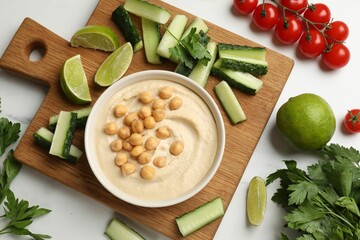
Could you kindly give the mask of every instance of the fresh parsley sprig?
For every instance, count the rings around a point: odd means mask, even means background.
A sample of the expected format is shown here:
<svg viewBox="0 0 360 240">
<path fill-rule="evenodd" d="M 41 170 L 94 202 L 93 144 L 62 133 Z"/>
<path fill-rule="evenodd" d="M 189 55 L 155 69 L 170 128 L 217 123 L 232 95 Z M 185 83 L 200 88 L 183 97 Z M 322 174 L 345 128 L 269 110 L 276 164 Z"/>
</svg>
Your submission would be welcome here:
<svg viewBox="0 0 360 240">
<path fill-rule="evenodd" d="M 360 162 L 360 152 L 352 147 L 348 148 L 335 144 L 330 144 L 320 151 L 323 158 L 316 163 L 308 167 L 306 171 L 299 169 L 295 161 L 291 160 L 285 161 L 286 169 L 280 169 L 268 176 L 267 181 L 267 185 L 280 178 L 280 187 L 273 196 L 272 200 L 282 206 L 287 212 L 284 218 L 286 222 L 286 226 L 292 229 L 299 231 L 302 235 L 296 239 L 300 240 L 343 239 L 360 240 L 360 170 L 359 166 Z M 285 240 L 289 238 L 283 233 L 281 239 Z"/>
<path fill-rule="evenodd" d="M 0 120 L 0 156 L 2 156 L 5 151 L 5 149 L 19 138 L 20 128 L 20 123 L 14 123 L 8 120 L 7 118 L 1 117 Z"/>
</svg>

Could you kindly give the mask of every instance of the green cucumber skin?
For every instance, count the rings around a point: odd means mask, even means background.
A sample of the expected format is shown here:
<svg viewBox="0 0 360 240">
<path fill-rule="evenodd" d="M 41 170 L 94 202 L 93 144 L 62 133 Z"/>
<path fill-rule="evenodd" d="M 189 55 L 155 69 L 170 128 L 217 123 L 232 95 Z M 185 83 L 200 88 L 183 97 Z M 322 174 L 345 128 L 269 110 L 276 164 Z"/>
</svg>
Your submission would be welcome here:
<svg viewBox="0 0 360 240">
<path fill-rule="evenodd" d="M 231 59 L 221 58 L 221 67 L 224 68 L 230 69 L 236 71 L 248 72 L 249 73 L 255 76 L 261 76 L 266 75 L 268 71 L 268 67 L 265 65 L 256 64 L 248 63 L 244 61 L 234 60 L 236 59 Z"/>
<path fill-rule="evenodd" d="M 81 129 L 85 128 L 87 121 L 89 115 L 92 108 L 93 107 L 85 107 L 87 108 L 78 109 L 71 112 L 73 112 L 77 113 L 76 129 Z M 59 115 L 54 115 L 50 117 L 49 122 L 48 128 L 53 132 L 54 132 L 57 124 L 58 118 Z"/>
<path fill-rule="evenodd" d="M 145 50 L 145 54 L 148 62 L 154 64 L 161 64 L 162 62 L 162 57 L 157 54 L 157 48 L 160 42 L 161 38 L 161 25 L 158 23 L 148 19 L 142 17 L 141 22 L 142 20 L 143 38 Z"/>
<path fill-rule="evenodd" d="M 117 7 L 112 13 L 111 17 L 112 19 L 120 29 L 123 34 L 125 39 L 130 42 L 134 49 L 134 52 L 141 49 L 143 46 L 142 40 L 139 33 L 136 28 L 132 20 L 130 15 L 124 7 L 123 3 Z"/>
<path fill-rule="evenodd" d="M 266 50 L 266 48 L 264 47 L 255 47 L 244 45 L 239 45 L 223 43 L 218 43 L 218 47 L 219 51 L 226 50 L 232 50 L 251 51 L 255 51 L 262 52 Z"/>
<path fill-rule="evenodd" d="M 105 230 L 104 234 L 112 240 L 146 240 L 140 234 L 133 229 L 128 226 L 123 222 L 117 218 L 113 218 Z"/>
<path fill-rule="evenodd" d="M 50 149 L 51 145 L 52 139 L 47 139 L 42 136 L 37 132 L 36 131 L 33 135 L 36 144 L 43 148 L 43 149 L 48 151 Z"/>
<path fill-rule="evenodd" d="M 129 12 L 141 17 L 144 17 L 158 23 L 162 24 L 166 24 L 170 18 L 171 17 L 171 13 L 167 10 L 159 5 L 153 4 L 145 0 L 126 0 L 124 6 L 125 9 Z"/>
<path fill-rule="evenodd" d="M 70 125 L 67 131 L 65 140 L 64 144 L 63 153 L 62 153 L 65 158 L 67 158 L 69 155 L 70 149 L 74 135 L 75 129 L 76 127 L 77 113 L 71 112 L 71 117 L 69 125 L 70 123 Z"/>
</svg>

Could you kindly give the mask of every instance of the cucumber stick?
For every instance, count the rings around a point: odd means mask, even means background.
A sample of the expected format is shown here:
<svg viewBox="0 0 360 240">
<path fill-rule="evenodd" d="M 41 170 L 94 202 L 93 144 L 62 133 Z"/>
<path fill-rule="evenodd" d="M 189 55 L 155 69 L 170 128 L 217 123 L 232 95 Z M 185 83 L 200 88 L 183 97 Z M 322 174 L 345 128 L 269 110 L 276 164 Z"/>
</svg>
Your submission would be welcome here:
<svg viewBox="0 0 360 240">
<path fill-rule="evenodd" d="M 161 37 L 160 30 L 160 24 L 146 18 L 141 18 L 144 46 L 146 58 L 149 63 L 156 64 L 160 64 L 162 63 L 161 58 L 157 53 L 157 49 L 159 45 Z"/>
<path fill-rule="evenodd" d="M 178 226 L 179 230 L 184 237 L 212 222 L 218 218 L 224 215 L 224 207 L 221 199 L 222 198 L 218 197 L 214 199 L 191 211 L 186 213 L 175 219 Z"/>
<path fill-rule="evenodd" d="M 126 41 L 130 42 L 133 48 L 134 53 L 135 52 L 143 48 L 143 43 L 139 33 L 138 32 L 131 18 L 131 17 L 127 11 L 124 7 L 124 5 L 119 5 L 112 13 L 111 19 L 112 17 L 112 19 L 120 29 L 123 34 Z"/>
<path fill-rule="evenodd" d="M 171 55 L 170 49 L 174 47 L 178 44 L 178 40 L 182 35 L 184 31 L 188 21 L 188 18 L 184 15 L 176 15 L 171 22 L 166 31 L 162 37 L 157 50 L 157 54 L 163 57 L 168 59 L 172 56 Z"/>
<path fill-rule="evenodd" d="M 52 142 L 50 148 L 49 153 L 52 155 L 57 156 L 61 158 L 66 159 L 68 158 L 72 140 L 74 135 L 75 126 L 76 126 L 77 113 L 64 111 L 61 111 L 59 115 L 58 121 L 55 130 Z"/>
<path fill-rule="evenodd" d="M 48 150 L 50 149 L 54 134 L 49 130 L 43 127 L 42 127 L 38 129 L 33 135 L 35 139 L 35 143 L 37 144 L 46 150 Z M 67 160 L 74 163 L 78 161 L 81 157 L 83 153 L 80 149 L 73 145 L 71 145 L 70 148 L 68 157 L 65 159 Z"/>
<path fill-rule="evenodd" d="M 217 85 L 215 86 L 214 90 L 216 94 L 216 95 L 228 116 L 233 125 L 244 121 L 247 119 L 247 118 L 240 104 L 231 88 L 226 81 L 222 81 Z"/>
<path fill-rule="evenodd" d="M 76 128 L 84 128 L 86 124 L 88 117 L 92 108 L 93 107 L 85 107 L 87 108 L 83 108 L 72 111 L 73 112 L 77 113 Z M 49 118 L 49 130 L 54 131 L 56 127 L 57 122 L 59 117 L 58 113 L 57 115 L 54 115 Z"/>
<path fill-rule="evenodd" d="M 205 87 L 206 84 L 211 71 L 211 69 L 215 61 L 217 54 L 217 44 L 214 42 L 209 42 L 206 50 L 211 54 L 211 58 L 209 62 L 205 65 L 200 62 L 198 62 L 194 68 L 188 76 L 191 80 L 192 79 L 200 85 L 200 86 Z"/>
<path fill-rule="evenodd" d="M 201 30 L 205 33 L 207 33 L 209 29 L 207 25 L 206 24 L 203 19 L 199 18 L 195 18 L 188 27 L 183 34 L 181 38 L 182 39 L 186 37 L 190 32 L 192 28 L 196 28 L 196 29 L 195 33 L 199 33 Z"/>
<path fill-rule="evenodd" d="M 145 0 L 126 0 L 124 7 L 127 11 L 141 17 L 146 18 L 158 23 L 163 24 L 167 23 L 171 16 L 170 12 L 164 8 L 155 4 L 150 3 Z"/>
<path fill-rule="evenodd" d="M 252 75 L 252 74 L 234 70 L 228 69 L 221 67 L 221 59 L 218 59 L 214 64 L 211 70 L 211 74 L 212 74 L 218 77 L 223 80 L 227 81 L 230 85 L 235 87 L 244 92 L 254 95 L 262 88 L 263 84 L 262 80 L 259 79 Z"/>
<path fill-rule="evenodd" d="M 123 222 L 116 218 L 113 218 L 110 223 L 105 230 L 104 234 L 110 238 L 110 240 L 144 240 L 144 238 L 138 233 Z"/>
</svg>

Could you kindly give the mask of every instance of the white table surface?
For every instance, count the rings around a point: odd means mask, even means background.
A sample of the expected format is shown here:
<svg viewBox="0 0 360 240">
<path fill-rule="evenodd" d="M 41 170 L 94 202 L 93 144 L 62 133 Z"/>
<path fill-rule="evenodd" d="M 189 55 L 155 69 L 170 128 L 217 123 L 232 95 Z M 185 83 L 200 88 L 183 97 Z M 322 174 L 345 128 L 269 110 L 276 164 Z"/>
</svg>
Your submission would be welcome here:
<svg viewBox="0 0 360 240">
<path fill-rule="evenodd" d="M 328 71 L 321 68 L 316 60 L 303 59 L 297 55 L 295 46 L 280 45 L 273 41 L 272 32 L 261 32 L 251 26 L 251 16 L 237 16 L 232 9 L 232 0 L 166 0 L 166 2 L 207 20 L 222 27 L 277 51 L 295 60 L 294 68 L 280 97 L 238 187 L 236 192 L 216 234 L 215 239 L 269 239 L 278 239 L 283 229 L 283 211 L 269 199 L 279 185 L 273 184 L 268 187 L 268 202 L 266 214 L 262 225 L 258 227 L 250 226 L 246 221 L 245 200 L 248 183 L 255 175 L 265 178 L 277 169 L 285 167 L 282 160 L 289 159 L 296 159 L 303 168 L 317 159 L 312 155 L 294 152 L 282 143 L 275 128 L 275 117 L 277 109 L 290 97 L 307 92 L 315 93 L 323 97 L 332 107 L 337 120 L 337 128 L 331 142 L 360 149 L 360 134 L 350 135 L 345 133 L 342 127 L 342 119 L 348 109 L 360 108 L 360 81 L 359 77 L 360 55 L 360 31 L 357 17 L 360 6 L 360 1 L 354 0 L 341 1 L 333 0 L 323 1 L 331 8 L 333 19 L 345 21 L 351 30 L 346 44 L 352 53 L 351 61 L 345 68 L 335 71 Z M 52 209 L 51 213 L 36 220 L 30 227 L 32 231 L 51 235 L 56 240 L 74 239 L 78 240 L 107 239 L 103 234 L 105 227 L 113 216 L 123 218 L 107 207 L 57 182 L 24 165 L 22 170 L 13 182 L 12 189 L 17 197 L 28 200 L 30 204 Z M 15 32 L 25 17 L 30 17 L 60 36 L 69 40 L 74 32 L 85 24 L 97 4 L 98 0 L 78 0 L 74 1 L 64 0 L 0 0 L 0 56 L 2 55 Z M 45 96 L 47 88 L 10 74 L 0 69 L 0 79 L 1 115 L 21 124 L 23 133 Z M 165 237 L 128 219 L 123 219 L 148 239 L 166 239 Z M 23 239 L 5 235 L 2 239 Z"/>
</svg>

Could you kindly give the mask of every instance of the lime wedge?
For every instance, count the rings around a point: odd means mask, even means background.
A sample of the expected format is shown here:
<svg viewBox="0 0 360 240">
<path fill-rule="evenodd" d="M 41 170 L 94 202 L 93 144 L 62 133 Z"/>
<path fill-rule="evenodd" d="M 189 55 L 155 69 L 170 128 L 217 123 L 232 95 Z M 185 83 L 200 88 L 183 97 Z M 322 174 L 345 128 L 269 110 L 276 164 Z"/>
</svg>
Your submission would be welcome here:
<svg viewBox="0 0 360 240">
<path fill-rule="evenodd" d="M 261 224 L 265 213 L 267 197 L 266 190 L 265 181 L 260 177 L 254 177 L 250 182 L 247 194 L 247 214 L 249 222 L 253 225 L 257 226 Z"/>
<path fill-rule="evenodd" d="M 91 98 L 88 84 L 84 69 L 81 60 L 80 55 L 76 55 L 66 60 L 66 61 L 62 69 L 60 79 L 62 89 L 65 95 L 73 102 L 77 104 L 86 104 L 91 102 Z"/>
<path fill-rule="evenodd" d="M 109 52 L 115 51 L 119 46 L 119 40 L 116 33 L 110 28 L 106 26 L 96 25 L 90 25 L 76 31 L 72 37 L 70 43 L 71 47 L 80 47 L 89 48 L 97 50 L 101 50 Z"/>
<path fill-rule="evenodd" d="M 121 46 L 107 57 L 101 65 L 97 71 L 95 77 L 95 83 L 99 85 L 104 87 L 109 86 L 115 82 L 120 79 L 127 70 L 132 60 L 133 56 L 133 50 L 132 46 L 130 42 L 127 42 Z"/>
</svg>

